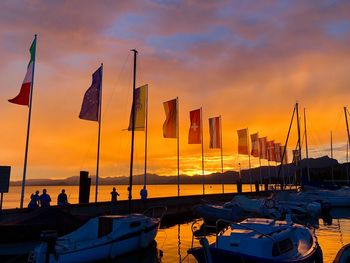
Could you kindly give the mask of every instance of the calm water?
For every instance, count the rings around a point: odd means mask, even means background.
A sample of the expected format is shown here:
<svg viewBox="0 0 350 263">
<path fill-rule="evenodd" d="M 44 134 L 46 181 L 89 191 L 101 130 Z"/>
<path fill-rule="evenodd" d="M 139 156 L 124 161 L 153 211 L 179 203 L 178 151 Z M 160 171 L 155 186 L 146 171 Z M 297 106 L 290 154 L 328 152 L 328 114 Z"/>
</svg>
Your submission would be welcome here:
<svg viewBox="0 0 350 263">
<path fill-rule="evenodd" d="M 186 262 L 191 263 L 197 261 L 191 256 L 187 256 L 187 250 L 191 247 L 192 237 L 191 226 L 192 222 L 188 222 L 170 227 L 165 229 L 160 229 L 156 239 L 157 243 L 156 246 L 145 251 L 124 257 L 115 262 L 135 263 L 138 262 L 146 263 L 153 262 Z M 350 242 L 350 209 L 338 209 L 332 211 L 333 219 L 331 225 L 325 225 L 321 219 L 319 222 L 319 228 L 315 230 L 320 244 L 323 250 L 325 263 L 332 262 L 336 254 L 341 247 Z M 66 189 L 67 194 L 71 203 L 77 203 L 78 197 L 78 186 L 47 186 L 46 188 L 51 196 L 54 205 L 57 201 L 57 196 L 60 192 L 62 188 Z M 177 196 L 177 185 L 149 185 L 148 188 L 149 197 L 156 197 Z M 20 192 L 20 187 L 10 187 L 10 192 L 4 195 L 4 208 L 13 208 L 19 206 Z M 202 194 L 202 185 L 182 185 L 180 191 L 181 195 Z M 99 201 L 109 201 L 111 191 L 113 186 L 99 186 Z M 25 205 L 29 202 L 30 193 L 35 192 L 36 189 L 42 192 L 42 186 L 28 186 L 26 189 L 26 194 Z M 126 185 L 121 185 L 117 186 L 121 201 L 127 199 L 128 194 Z M 222 193 L 221 185 L 206 185 L 206 193 Z M 139 192 L 142 186 L 135 185 L 133 188 L 133 198 L 139 198 Z M 224 192 L 236 192 L 236 185 L 227 185 Z M 94 200 L 94 189 L 92 186 L 90 200 Z M 244 186 L 243 191 L 250 191 L 250 186 Z M 198 242 L 195 240 L 193 245 L 198 246 Z M 208 241 L 215 241 L 212 236 Z"/>
</svg>

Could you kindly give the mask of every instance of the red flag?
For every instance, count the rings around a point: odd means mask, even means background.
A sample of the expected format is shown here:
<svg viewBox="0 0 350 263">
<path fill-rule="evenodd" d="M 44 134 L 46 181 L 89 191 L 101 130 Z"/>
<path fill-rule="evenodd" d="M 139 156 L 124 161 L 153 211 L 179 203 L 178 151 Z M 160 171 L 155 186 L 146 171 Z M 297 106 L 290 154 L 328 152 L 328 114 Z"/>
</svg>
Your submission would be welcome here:
<svg viewBox="0 0 350 263">
<path fill-rule="evenodd" d="M 267 156 L 269 161 L 275 161 L 275 149 L 274 140 L 270 141 L 267 141 L 267 150 L 268 156 Z"/>
<path fill-rule="evenodd" d="M 201 119 L 201 109 L 195 109 L 197 110 L 190 111 L 190 126 L 188 138 L 188 143 L 191 144 L 200 144 L 202 143 L 201 138 L 201 126 L 202 128 Z"/>
<path fill-rule="evenodd" d="M 251 147 L 252 145 L 251 155 L 255 157 L 259 157 L 259 146 L 258 137 L 258 133 L 255 133 L 250 135 L 251 139 Z"/>
<path fill-rule="evenodd" d="M 164 121 L 163 128 L 163 137 L 166 138 L 177 138 L 177 114 L 178 98 L 171 100 L 163 103 L 164 108 L 166 116 L 166 120 Z"/>
<path fill-rule="evenodd" d="M 209 123 L 210 139 L 210 143 L 209 148 L 221 148 L 221 132 L 220 128 L 221 124 L 221 116 L 217 117 L 209 118 Z"/>
<path fill-rule="evenodd" d="M 34 70 L 35 55 L 36 49 L 36 38 L 35 38 L 32 43 L 30 49 L 29 49 L 31 57 L 29 63 L 27 67 L 27 71 L 24 79 L 19 93 L 15 98 L 7 100 L 10 102 L 16 104 L 22 105 L 29 106 L 29 102 L 32 83 Z"/>
<path fill-rule="evenodd" d="M 259 154 L 260 159 L 268 159 L 267 154 L 267 137 L 261 137 L 263 138 L 259 138 L 259 147 L 260 151 Z"/>
<path fill-rule="evenodd" d="M 238 138 L 238 154 L 243 154 L 248 155 L 249 151 L 248 144 L 248 128 L 244 128 L 246 129 L 237 130 Z"/>
</svg>

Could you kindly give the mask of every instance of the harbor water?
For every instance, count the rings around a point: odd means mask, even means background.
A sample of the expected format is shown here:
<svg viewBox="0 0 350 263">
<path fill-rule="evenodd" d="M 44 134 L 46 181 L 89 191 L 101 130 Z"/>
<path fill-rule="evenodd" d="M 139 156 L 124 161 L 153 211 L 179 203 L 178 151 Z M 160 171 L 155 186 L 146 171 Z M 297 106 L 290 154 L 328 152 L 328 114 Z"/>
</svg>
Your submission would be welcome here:
<svg viewBox="0 0 350 263">
<path fill-rule="evenodd" d="M 123 262 L 128 263 L 141 262 L 145 263 L 162 262 L 197 262 L 193 257 L 187 255 L 187 251 L 192 245 L 192 235 L 191 226 L 193 221 L 188 222 L 184 222 L 165 228 L 159 230 L 154 246 L 143 251 L 119 258 L 112 262 Z M 349 209 L 332 209 L 332 220 L 325 222 L 321 219 L 319 221 L 319 228 L 314 228 L 323 252 L 325 263 L 333 261 L 336 254 L 342 246 L 350 243 L 350 213 Z M 51 196 L 53 205 L 57 203 L 57 196 L 64 187 L 71 203 L 77 203 L 78 197 L 78 186 L 27 186 L 26 191 L 25 204 L 29 203 L 30 194 L 37 190 L 41 193 L 43 188 L 46 188 Z M 148 185 L 148 191 L 149 197 L 164 197 L 177 195 L 177 185 Z M 18 207 L 20 196 L 20 186 L 12 186 L 9 193 L 4 195 L 4 208 L 13 208 Z M 202 185 L 181 185 L 180 191 L 181 195 L 185 195 L 202 194 Z M 111 191 L 113 186 L 104 186 L 99 186 L 99 201 L 109 201 Z M 222 190 L 221 185 L 206 185 L 205 190 L 207 194 L 214 193 L 221 193 Z M 128 198 L 127 189 L 127 185 L 117 185 L 117 190 L 120 195 L 119 199 L 124 200 Z M 140 199 L 139 192 L 142 187 L 140 184 L 133 187 L 133 198 Z M 225 185 L 225 192 L 236 192 L 236 185 Z M 90 200 L 94 200 L 94 187 L 91 187 Z M 250 185 L 244 185 L 243 191 L 250 192 Z M 25 258 L 9 262 L 26 262 Z M 216 239 L 211 235 L 208 242 L 212 242 Z M 199 246 L 198 241 L 194 239 L 194 246 Z"/>
</svg>

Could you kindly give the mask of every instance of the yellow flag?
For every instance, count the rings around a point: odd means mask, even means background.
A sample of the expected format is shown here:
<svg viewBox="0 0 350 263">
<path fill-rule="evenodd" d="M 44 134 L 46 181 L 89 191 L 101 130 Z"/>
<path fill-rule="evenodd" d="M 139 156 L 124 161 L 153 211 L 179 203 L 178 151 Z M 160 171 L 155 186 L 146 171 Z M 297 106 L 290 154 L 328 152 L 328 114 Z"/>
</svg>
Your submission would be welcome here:
<svg viewBox="0 0 350 263">
<path fill-rule="evenodd" d="M 144 131 L 145 127 L 145 122 L 147 111 L 147 102 L 148 86 L 147 84 L 145 85 L 135 89 L 135 123 L 134 130 L 137 131 Z M 132 129 L 132 112 L 131 110 L 130 119 L 128 130 L 131 131 Z"/>
</svg>

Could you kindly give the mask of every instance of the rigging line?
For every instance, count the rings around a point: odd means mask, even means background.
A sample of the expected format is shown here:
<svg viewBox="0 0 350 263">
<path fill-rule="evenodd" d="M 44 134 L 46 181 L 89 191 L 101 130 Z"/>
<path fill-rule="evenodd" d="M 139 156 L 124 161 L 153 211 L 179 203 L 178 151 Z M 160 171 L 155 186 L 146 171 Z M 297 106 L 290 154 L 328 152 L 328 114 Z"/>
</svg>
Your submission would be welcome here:
<svg viewBox="0 0 350 263">
<path fill-rule="evenodd" d="M 129 60 L 131 56 L 131 55 L 129 52 L 125 59 L 121 69 L 117 75 L 116 82 L 117 84 L 113 85 L 114 88 L 113 88 L 111 96 L 109 97 L 107 102 L 105 104 L 105 111 L 104 109 L 103 113 L 106 114 L 106 111 L 107 113 L 110 107 L 111 102 L 112 103 L 114 95 L 116 91 L 117 87 L 118 84 L 122 74 L 124 72 L 126 65 Z"/>
</svg>

